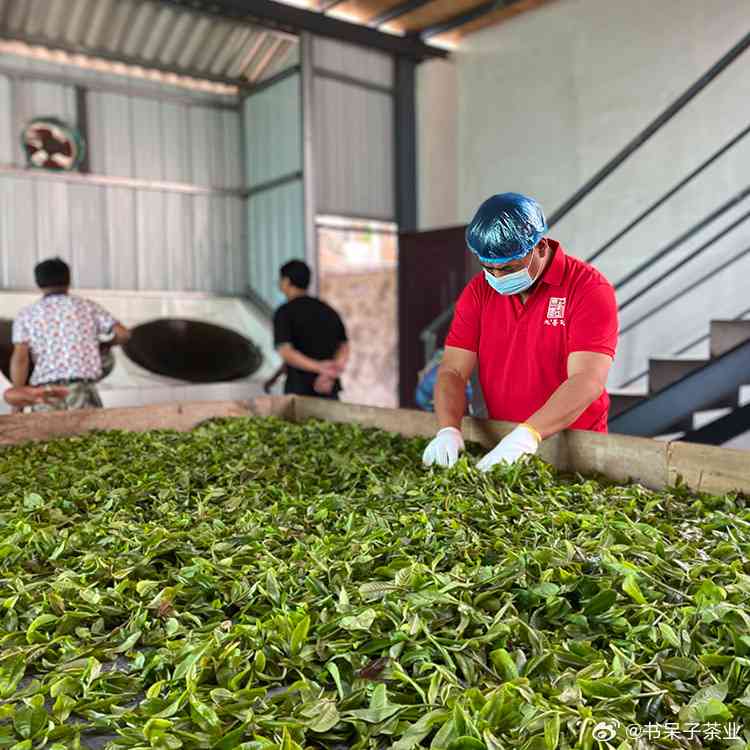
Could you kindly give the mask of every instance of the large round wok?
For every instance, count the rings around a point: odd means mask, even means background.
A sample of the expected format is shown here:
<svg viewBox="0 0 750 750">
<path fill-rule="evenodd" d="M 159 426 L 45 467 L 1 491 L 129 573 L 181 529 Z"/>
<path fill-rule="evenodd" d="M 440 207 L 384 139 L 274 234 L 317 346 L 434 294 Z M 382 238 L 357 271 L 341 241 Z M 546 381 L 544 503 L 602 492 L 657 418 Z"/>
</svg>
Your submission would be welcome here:
<svg viewBox="0 0 750 750">
<path fill-rule="evenodd" d="M 127 356 L 137 364 L 153 373 L 195 383 L 207 383 L 234 380 L 252 375 L 260 368 L 263 358 L 260 349 L 251 341 L 235 331 L 205 322 L 185 319 L 161 318 L 139 325 L 132 329 L 132 336 L 123 348 Z"/>
</svg>

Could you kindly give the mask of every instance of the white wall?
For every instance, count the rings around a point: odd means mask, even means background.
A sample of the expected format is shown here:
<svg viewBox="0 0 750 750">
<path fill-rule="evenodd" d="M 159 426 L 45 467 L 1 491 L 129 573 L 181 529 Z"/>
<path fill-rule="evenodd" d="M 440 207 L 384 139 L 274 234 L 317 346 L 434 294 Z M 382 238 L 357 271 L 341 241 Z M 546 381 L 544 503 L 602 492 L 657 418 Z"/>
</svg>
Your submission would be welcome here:
<svg viewBox="0 0 750 750">
<path fill-rule="evenodd" d="M 537 197 L 550 214 L 640 130 L 701 75 L 748 31 L 747 0 L 723 0 L 714 4 L 699 0 L 630 0 L 560 0 L 469 37 L 455 56 L 455 73 L 445 74 L 445 63 L 426 63 L 420 72 L 420 170 L 422 229 L 467 221 L 480 202 L 493 193 L 514 189 Z M 587 257 L 634 216 L 750 122 L 750 53 L 746 53 L 716 80 L 551 232 L 575 255 Z M 665 356 L 707 330 L 709 317 L 731 317 L 750 305 L 744 281 L 750 271 L 750 257 L 723 271 L 724 260 L 750 244 L 750 221 L 693 264 L 678 272 L 622 314 L 623 325 L 712 268 L 719 269 L 716 278 L 622 338 L 612 386 L 644 368 L 648 356 Z M 750 137 L 607 253 L 596 264 L 614 281 L 749 183 Z M 750 199 L 620 293 L 621 303 L 656 275 L 750 207 Z M 451 170 L 457 193 L 432 186 L 440 169 L 430 154 L 444 151 L 446 172 Z M 450 117 L 444 130 L 445 113 L 457 109 L 457 136 L 452 139 Z M 441 121 L 428 116 L 430 112 L 443 113 Z M 454 74 L 458 82 L 452 95 Z"/>
<path fill-rule="evenodd" d="M 451 226 L 460 223 L 458 211 L 458 111 L 457 105 L 458 87 L 458 67 L 454 61 L 437 59 L 422 63 L 417 69 L 417 154 L 419 227 L 425 229 Z"/>
</svg>

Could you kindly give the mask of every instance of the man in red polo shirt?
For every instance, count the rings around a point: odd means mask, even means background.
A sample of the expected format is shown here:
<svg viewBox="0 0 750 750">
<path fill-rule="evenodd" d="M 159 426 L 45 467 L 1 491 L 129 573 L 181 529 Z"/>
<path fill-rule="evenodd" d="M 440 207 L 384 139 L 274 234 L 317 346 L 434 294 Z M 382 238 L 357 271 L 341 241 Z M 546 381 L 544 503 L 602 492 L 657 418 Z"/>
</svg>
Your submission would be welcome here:
<svg viewBox="0 0 750 750">
<path fill-rule="evenodd" d="M 595 268 L 566 254 L 559 243 L 543 236 L 548 227 L 541 207 L 532 199 L 516 193 L 503 193 L 486 200 L 466 230 L 467 247 L 479 258 L 484 270 L 470 281 L 458 300 L 435 390 L 435 407 L 440 429 L 423 454 L 425 465 L 453 466 L 465 445 L 459 427 L 466 410 L 465 386 L 475 367 L 479 365 L 479 378 L 490 418 L 520 424 L 480 461 L 477 467 L 486 472 L 501 461 L 512 463 L 525 454 L 535 454 L 542 440 L 566 428 L 606 432 L 609 401 L 605 388 L 618 337 L 617 307 L 613 286 Z"/>
</svg>

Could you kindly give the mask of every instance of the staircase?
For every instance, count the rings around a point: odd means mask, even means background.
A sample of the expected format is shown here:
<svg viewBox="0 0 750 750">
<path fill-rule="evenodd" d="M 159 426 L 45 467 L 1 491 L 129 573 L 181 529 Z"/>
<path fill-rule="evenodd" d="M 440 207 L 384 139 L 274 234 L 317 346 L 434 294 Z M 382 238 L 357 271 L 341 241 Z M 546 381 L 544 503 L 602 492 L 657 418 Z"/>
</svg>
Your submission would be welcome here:
<svg viewBox="0 0 750 750">
<path fill-rule="evenodd" d="M 682 433 L 678 439 L 706 444 L 719 445 L 745 432 L 750 431 L 750 405 L 744 406 L 740 404 L 740 387 L 750 384 L 750 320 L 717 320 L 710 323 L 710 359 L 650 359 L 649 364 L 649 392 L 644 394 L 611 394 L 609 429 L 615 433 L 652 437 L 669 434 Z"/>
</svg>

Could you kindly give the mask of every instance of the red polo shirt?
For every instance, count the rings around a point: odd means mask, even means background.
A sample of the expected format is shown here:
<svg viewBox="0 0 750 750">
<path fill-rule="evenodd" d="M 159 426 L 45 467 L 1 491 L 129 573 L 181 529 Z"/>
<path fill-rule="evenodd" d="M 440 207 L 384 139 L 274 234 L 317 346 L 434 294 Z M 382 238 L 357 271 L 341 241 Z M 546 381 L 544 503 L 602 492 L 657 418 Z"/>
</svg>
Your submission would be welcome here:
<svg viewBox="0 0 750 750">
<path fill-rule="evenodd" d="M 605 277 L 589 264 L 565 254 L 559 243 L 549 240 L 554 256 L 524 305 L 518 295 L 501 295 L 491 288 L 481 272 L 472 279 L 459 298 L 446 345 L 478 353 L 480 382 L 490 418 L 522 423 L 543 406 L 553 393 L 567 378 L 568 354 L 579 351 L 603 353 L 614 357 L 618 333 L 617 307 L 614 289 Z M 605 391 L 569 428 L 606 432 L 609 401 Z"/>
</svg>

